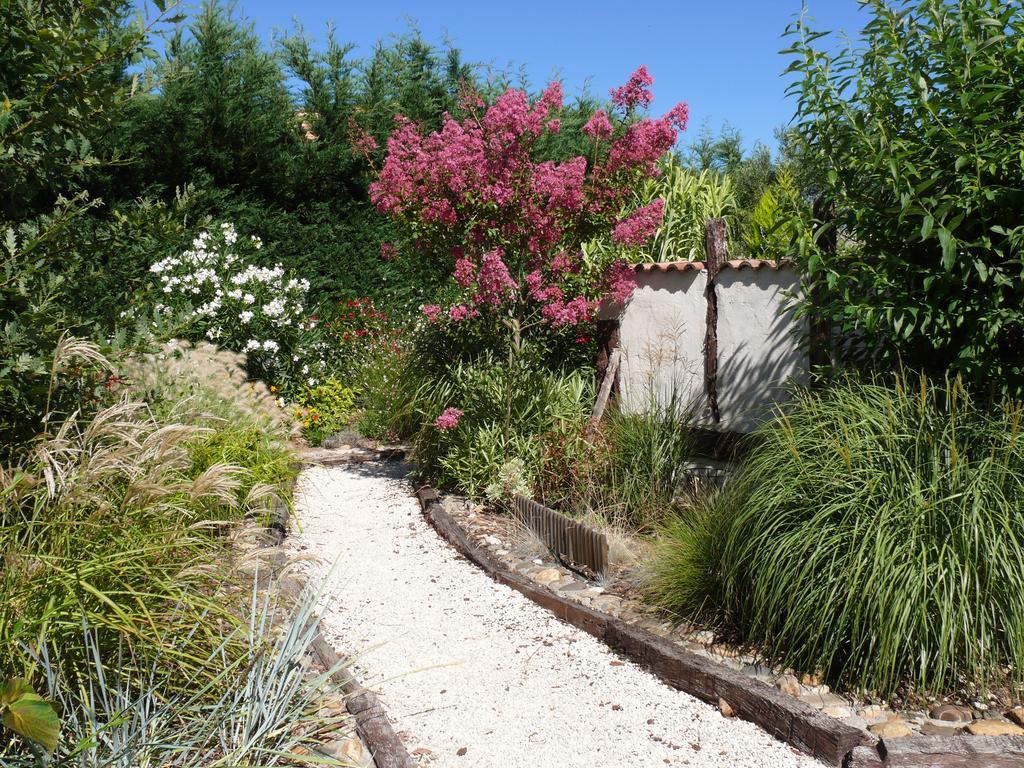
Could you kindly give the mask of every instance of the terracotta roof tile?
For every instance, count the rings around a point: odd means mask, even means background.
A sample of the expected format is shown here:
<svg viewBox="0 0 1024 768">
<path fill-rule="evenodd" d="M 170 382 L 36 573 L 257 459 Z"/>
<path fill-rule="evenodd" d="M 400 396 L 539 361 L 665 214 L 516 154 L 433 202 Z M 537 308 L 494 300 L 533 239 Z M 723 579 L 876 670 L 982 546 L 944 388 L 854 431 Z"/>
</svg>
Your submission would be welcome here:
<svg viewBox="0 0 1024 768">
<path fill-rule="evenodd" d="M 707 267 L 703 261 L 674 261 L 670 262 L 658 262 L 638 264 L 634 267 L 637 272 L 646 273 L 661 272 L 665 273 L 675 271 L 683 272 L 690 271 L 702 271 Z M 785 267 L 790 267 L 795 264 L 792 260 L 737 259 L 725 261 L 722 268 L 729 268 L 739 270 L 745 268 L 756 270 L 764 268 L 775 270 Z"/>
</svg>

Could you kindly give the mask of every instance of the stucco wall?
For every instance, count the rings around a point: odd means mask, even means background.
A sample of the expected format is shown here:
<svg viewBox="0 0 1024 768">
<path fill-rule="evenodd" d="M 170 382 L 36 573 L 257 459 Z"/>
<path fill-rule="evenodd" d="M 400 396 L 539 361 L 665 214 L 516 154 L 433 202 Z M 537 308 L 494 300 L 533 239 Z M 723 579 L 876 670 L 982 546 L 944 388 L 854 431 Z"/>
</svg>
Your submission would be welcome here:
<svg viewBox="0 0 1024 768">
<path fill-rule="evenodd" d="M 750 432 L 773 404 L 784 397 L 787 381 L 806 382 L 810 363 L 802 346 L 803 326 L 787 307 L 789 294 L 798 288 L 798 276 L 789 265 L 773 268 L 766 265 L 754 270 L 749 266 L 723 268 L 717 279 L 718 313 L 718 390 L 721 421 L 715 425 L 708 411 L 704 391 L 704 346 L 706 317 L 706 271 L 693 269 L 662 271 L 655 268 L 637 275 L 637 288 L 621 314 L 619 387 L 621 407 L 628 412 L 641 412 L 649 408 L 653 398 L 663 407 L 675 396 L 677 404 L 685 402 L 696 410 L 699 423 L 713 429 Z"/>
</svg>

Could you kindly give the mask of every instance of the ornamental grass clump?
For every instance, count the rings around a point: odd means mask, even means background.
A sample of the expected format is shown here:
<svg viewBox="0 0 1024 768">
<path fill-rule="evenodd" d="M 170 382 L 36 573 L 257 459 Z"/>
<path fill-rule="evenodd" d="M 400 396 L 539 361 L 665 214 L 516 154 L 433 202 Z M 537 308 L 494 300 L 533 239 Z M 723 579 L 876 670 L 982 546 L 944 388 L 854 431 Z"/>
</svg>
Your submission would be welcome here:
<svg viewBox="0 0 1024 768">
<path fill-rule="evenodd" d="M 939 383 L 900 376 L 894 382 L 848 380 L 821 390 L 799 390 L 792 405 L 760 429 L 740 475 L 713 500 L 666 526 L 651 565 L 649 592 L 652 602 L 681 616 L 713 622 L 760 648 L 769 659 L 805 671 L 821 671 L 831 680 L 888 695 L 921 692 L 973 691 L 1019 677 L 1024 658 L 1024 435 L 1024 404 L 1007 399 L 994 407 L 973 398 L 958 379 Z"/>
<path fill-rule="evenodd" d="M 74 416 L 55 423 L 11 464 L 0 468 L 0 595 L 0 679 L 34 675 L 34 656 L 48 650 L 69 679 L 87 669 L 88 655 L 81 643 L 82 623 L 87 623 L 104 657 L 126 643 L 137 657 L 174 666 L 171 678 L 181 681 L 201 673 L 206 655 L 222 641 L 221 629 L 236 622 L 222 588 L 236 562 L 230 540 L 242 519 L 264 515 L 272 498 L 282 495 L 292 471 L 283 429 L 272 420 L 266 403 L 229 383 L 200 384 L 202 372 L 231 368 L 235 355 L 221 356 L 210 348 L 184 349 L 127 364 L 116 379 L 125 389 L 114 403 L 86 417 Z M 185 375 L 192 363 L 198 366 L 195 379 Z"/>
<path fill-rule="evenodd" d="M 293 601 L 282 599 L 280 583 L 257 571 L 246 594 L 241 585 L 237 594 L 237 621 L 228 625 L 211 615 L 205 617 L 215 626 L 210 647 L 196 661 L 199 672 L 182 677 L 180 662 L 171 649 L 189 647 L 191 632 L 168 633 L 168 644 L 151 659 L 139 653 L 131 642 L 122 643 L 111 654 L 100 633 L 84 620 L 72 644 L 85 650 L 85 658 L 75 670 L 90 683 L 82 686 L 79 677 L 68 675 L 62 649 L 44 641 L 33 658 L 38 670 L 38 691 L 60 714 L 59 737 L 49 754 L 25 738 L 0 728 L 0 763 L 7 768 L 41 768 L 52 764 L 92 768 L 103 766 L 161 766 L 165 768 L 197 768 L 288 765 L 344 765 L 314 750 L 349 732 L 352 722 L 333 694 L 335 668 L 316 673 L 307 668 L 318 625 L 314 619 L 319 592 L 307 588 Z"/>
<path fill-rule="evenodd" d="M 616 527 L 636 532 L 650 530 L 665 520 L 685 497 L 686 464 L 697 453 L 690 428 L 693 422 L 693 411 L 676 392 L 659 403 L 653 397 L 644 411 L 635 414 L 612 408 L 594 435 L 583 429 L 548 433 L 542 441 L 541 467 L 537 480 L 538 500 L 563 512 L 582 516 L 594 514 Z"/>
</svg>

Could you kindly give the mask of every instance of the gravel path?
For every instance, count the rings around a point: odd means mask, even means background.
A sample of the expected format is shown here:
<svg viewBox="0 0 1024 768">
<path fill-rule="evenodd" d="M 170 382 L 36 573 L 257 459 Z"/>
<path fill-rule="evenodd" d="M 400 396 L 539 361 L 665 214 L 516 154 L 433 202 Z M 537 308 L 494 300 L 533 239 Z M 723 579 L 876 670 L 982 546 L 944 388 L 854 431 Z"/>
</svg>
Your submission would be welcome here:
<svg viewBox="0 0 1024 768">
<path fill-rule="evenodd" d="M 367 464 L 341 467 L 314 467 L 301 474 L 296 493 L 300 528 L 288 541 L 292 553 L 309 556 L 301 566 L 312 576 L 326 578 L 324 620 L 326 637 L 342 653 L 357 653 L 353 668 L 362 682 L 378 691 L 395 727 L 415 757 L 426 765 L 471 768 L 617 768 L 632 766 L 822 767 L 749 723 L 724 718 L 716 709 L 668 686 L 630 662 L 621 660 L 596 639 L 558 620 L 520 594 L 495 582 L 456 554 L 427 524 L 397 467 Z"/>
</svg>

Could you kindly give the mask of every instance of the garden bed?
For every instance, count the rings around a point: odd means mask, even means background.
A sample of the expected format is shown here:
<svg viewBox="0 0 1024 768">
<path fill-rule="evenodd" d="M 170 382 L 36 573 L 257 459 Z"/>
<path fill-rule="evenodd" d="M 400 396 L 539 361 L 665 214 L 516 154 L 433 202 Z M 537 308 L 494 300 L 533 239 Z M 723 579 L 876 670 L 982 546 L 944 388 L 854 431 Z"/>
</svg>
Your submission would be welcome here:
<svg viewBox="0 0 1024 768">
<path fill-rule="evenodd" d="M 440 534 L 461 553 L 500 582 L 513 587 L 567 621 L 620 648 L 625 655 L 650 667 L 668 683 L 719 706 L 724 713 L 753 721 L 777 737 L 832 765 L 864 766 L 903 765 L 1024 766 L 1024 729 L 996 713 L 938 702 L 926 711 L 893 711 L 882 705 L 864 704 L 835 694 L 817 680 L 774 671 L 758 664 L 756 658 L 717 640 L 712 633 L 687 627 L 676 627 L 646 609 L 634 595 L 629 582 L 613 572 L 604 582 L 589 581 L 540 552 L 514 521 L 454 496 L 439 497 L 430 487 L 417 492 L 425 514 Z M 1022 718 L 1019 708 L 1007 714 L 1019 723 Z"/>
</svg>

